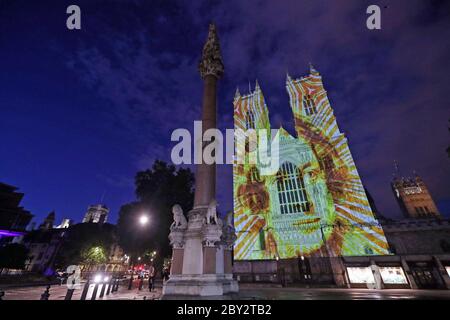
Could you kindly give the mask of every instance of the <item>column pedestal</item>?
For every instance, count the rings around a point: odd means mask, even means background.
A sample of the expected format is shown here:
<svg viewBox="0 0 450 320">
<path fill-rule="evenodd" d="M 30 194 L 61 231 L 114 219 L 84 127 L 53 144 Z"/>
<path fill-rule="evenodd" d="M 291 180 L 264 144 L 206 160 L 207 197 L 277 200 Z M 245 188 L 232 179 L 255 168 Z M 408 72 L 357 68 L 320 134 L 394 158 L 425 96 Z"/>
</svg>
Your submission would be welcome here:
<svg viewBox="0 0 450 320">
<path fill-rule="evenodd" d="M 231 299 L 238 291 L 238 286 L 237 281 L 233 280 L 231 272 L 224 274 L 225 266 L 217 264 L 224 263 L 225 259 L 217 259 L 217 253 L 222 251 L 220 244 L 222 233 L 222 225 L 210 224 L 205 224 L 205 219 L 208 208 L 192 209 L 188 214 L 189 218 L 188 227 L 184 235 L 183 265 L 181 273 L 171 273 L 170 279 L 164 283 L 162 299 L 181 299 L 200 298 Z M 180 250 L 178 252 L 173 254 L 180 254 Z"/>
<path fill-rule="evenodd" d="M 172 253 L 172 260 L 170 272 L 171 275 L 177 275 L 182 273 L 183 260 L 184 250 L 183 248 L 173 248 Z"/>
</svg>

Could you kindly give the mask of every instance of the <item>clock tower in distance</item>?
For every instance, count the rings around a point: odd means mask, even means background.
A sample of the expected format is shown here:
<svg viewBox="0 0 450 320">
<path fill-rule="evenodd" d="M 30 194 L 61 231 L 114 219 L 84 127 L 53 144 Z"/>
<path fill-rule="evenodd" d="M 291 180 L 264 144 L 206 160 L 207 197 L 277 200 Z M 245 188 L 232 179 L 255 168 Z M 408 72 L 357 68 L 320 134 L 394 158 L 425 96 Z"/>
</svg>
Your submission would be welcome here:
<svg viewBox="0 0 450 320">
<path fill-rule="evenodd" d="M 441 216 L 429 191 L 421 177 L 416 174 L 412 177 L 403 177 L 399 175 L 397 163 L 395 164 L 396 170 L 391 185 L 395 197 L 404 215 L 408 218 L 412 218 L 416 219 L 423 218 L 440 218 Z"/>
</svg>

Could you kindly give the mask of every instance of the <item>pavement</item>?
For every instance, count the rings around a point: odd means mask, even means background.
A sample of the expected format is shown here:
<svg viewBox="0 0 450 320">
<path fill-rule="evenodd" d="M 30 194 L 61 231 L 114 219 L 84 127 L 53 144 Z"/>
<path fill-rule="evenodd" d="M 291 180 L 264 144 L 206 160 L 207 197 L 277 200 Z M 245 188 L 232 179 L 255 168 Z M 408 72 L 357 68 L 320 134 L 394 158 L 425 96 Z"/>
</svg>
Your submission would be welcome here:
<svg viewBox="0 0 450 320">
<path fill-rule="evenodd" d="M 325 288 L 280 288 L 245 285 L 240 290 L 238 299 L 245 300 L 418 300 L 450 300 L 450 290 L 423 290 L 401 289 L 386 289 L 382 290 L 368 289 L 347 289 Z M 151 300 L 160 298 L 162 283 L 160 282 L 156 284 L 156 290 L 152 292 L 148 291 L 147 283 L 145 283 L 142 290 L 137 290 L 137 282 L 135 281 L 134 286 L 132 290 L 128 290 L 127 281 L 120 286 L 118 291 L 102 297 L 98 298 L 101 288 L 98 289 L 97 296 L 97 300 Z M 25 287 L 4 289 L 5 293 L 4 300 L 39 300 L 42 294 L 45 290 L 45 286 L 39 287 Z M 64 285 L 55 285 L 50 287 L 50 292 L 49 300 L 63 300 L 68 288 Z M 74 290 L 72 300 L 80 300 L 82 289 Z M 93 289 L 91 284 L 86 300 L 91 300 Z"/>
<path fill-rule="evenodd" d="M 102 289 L 102 285 L 98 286 L 97 292 L 95 300 L 147 300 L 160 299 L 162 284 L 150 293 L 149 291 L 147 281 L 141 290 L 138 290 L 138 285 L 137 281 L 134 281 L 132 290 L 128 290 L 128 281 L 124 281 L 119 287 L 118 291 L 106 295 L 106 289 L 102 298 L 99 297 Z M 29 287 L 24 287 L 6 288 L 2 289 L 5 293 L 3 300 L 39 300 L 46 289 L 46 286 L 31 286 Z M 68 287 L 64 284 L 62 285 L 54 285 L 50 287 L 48 300 L 64 300 Z M 84 283 L 82 283 L 79 289 L 75 290 L 72 297 L 72 300 L 80 300 Z M 87 294 L 86 300 L 92 300 L 92 296 L 94 291 L 94 284 L 90 284 Z"/>
<path fill-rule="evenodd" d="M 239 298 L 245 300 L 333 300 L 450 300 L 450 290 L 424 290 L 402 289 L 385 289 L 381 290 L 371 289 L 360 289 L 314 288 L 252 288 L 249 287 L 240 289 Z"/>
</svg>

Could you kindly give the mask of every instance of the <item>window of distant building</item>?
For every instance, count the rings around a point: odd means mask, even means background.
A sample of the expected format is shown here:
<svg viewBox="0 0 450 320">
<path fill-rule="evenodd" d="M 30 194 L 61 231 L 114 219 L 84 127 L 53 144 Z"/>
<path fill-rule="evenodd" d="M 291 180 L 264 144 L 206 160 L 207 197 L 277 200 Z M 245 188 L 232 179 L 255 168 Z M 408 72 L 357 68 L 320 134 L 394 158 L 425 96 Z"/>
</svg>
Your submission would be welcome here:
<svg viewBox="0 0 450 320">
<path fill-rule="evenodd" d="M 317 111 L 313 100 L 309 94 L 307 94 L 303 96 L 303 107 L 307 116 L 313 115 L 313 114 L 317 113 Z"/>
<path fill-rule="evenodd" d="M 298 171 L 296 166 L 289 162 L 284 162 L 277 174 L 277 185 L 281 214 L 300 213 L 308 212 L 310 208 L 302 175 Z"/>
<path fill-rule="evenodd" d="M 254 129 L 256 128 L 255 123 L 255 116 L 254 114 L 251 110 L 247 112 L 246 119 L 246 129 Z"/>
</svg>

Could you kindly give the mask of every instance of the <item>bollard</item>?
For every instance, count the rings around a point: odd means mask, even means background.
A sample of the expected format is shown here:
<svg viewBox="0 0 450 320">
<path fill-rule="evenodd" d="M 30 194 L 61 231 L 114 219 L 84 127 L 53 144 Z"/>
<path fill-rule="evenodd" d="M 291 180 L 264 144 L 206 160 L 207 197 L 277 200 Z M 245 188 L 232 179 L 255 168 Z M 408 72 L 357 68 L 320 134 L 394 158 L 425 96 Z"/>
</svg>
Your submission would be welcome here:
<svg viewBox="0 0 450 320">
<path fill-rule="evenodd" d="M 71 300 L 75 289 L 68 289 L 64 300 Z"/>
<path fill-rule="evenodd" d="M 50 295 L 49 291 L 51 286 L 49 284 L 46 288 L 46 289 L 42 295 L 41 296 L 40 300 L 48 300 Z"/>
<path fill-rule="evenodd" d="M 105 288 L 107 284 L 107 283 L 104 282 L 101 284 L 102 286 L 100 293 L 99 298 L 102 298 L 103 297 L 105 292 Z"/>
<path fill-rule="evenodd" d="M 109 295 L 111 291 L 111 287 L 114 282 L 113 278 L 111 278 L 108 284 L 108 289 L 107 287 L 106 295 Z"/>
<path fill-rule="evenodd" d="M 88 278 L 83 289 L 83 290 L 80 300 L 85 300 L 90 286 L 90 279 Z"/>
<path fill-rule="evenodd" d="M 98 285 L 100 284 L 96 283 L 94 287 L 93 294 L 92 292 L 91 300 L 95 300 L 96 298 L 97 293 L 98 289 Z"/>
</svg>

